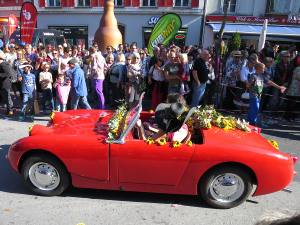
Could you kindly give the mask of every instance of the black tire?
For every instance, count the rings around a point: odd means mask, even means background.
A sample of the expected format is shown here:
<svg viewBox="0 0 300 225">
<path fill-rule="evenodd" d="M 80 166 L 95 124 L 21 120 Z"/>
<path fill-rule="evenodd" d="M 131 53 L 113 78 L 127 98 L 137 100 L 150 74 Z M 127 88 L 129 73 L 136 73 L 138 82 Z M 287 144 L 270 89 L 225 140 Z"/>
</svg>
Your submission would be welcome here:
<svg viewBox="0 0 300 225">
<path fill-rule="evenodd" d="M 222 167 L 218 167 L 206 173 L 199 183 L 199 189 L 200 197 L 210 206 L 214 208 L 225 209 L 227 209 L 235 207 L 241 204 L 247 199 L 251 192 L 253 187 L 252 180 L 248 172 L 243 169 L 238 167 L 228 166 L 224 166 Z M 241 195 L 236 200 L 232 201 L 228 200 L 228 202 L 226 202 L 216 199 L 211 193 L 210 187 L 215 178 L 225 173 L 229 173 L 234 174 L 240 178 L 244 184 L 244 187 Z"/>
<path fill-rule="evenodd" d="M 32 156 L 31 156 L 24 161 L 21 168 L 21 173 L 23 177 L 25 184 L 30 190 L 39 195 L 48 196 L 56 196 L 62 194 L 70 185 L 70 177 L 64 165 L 60 162 L 54 157 L 50 155 L 46 154 L 37 154 Z M 40 162 L 43 163 L 47 163 L 54 167 L 58 173 L 60 178 L 59 184 L 58 185 L 55 189 L 51 190 L 43 190 L 34 185 L 31 181 L 29 177 L 29 171 L 31 167 L 35 164 Z"/>
</svg>

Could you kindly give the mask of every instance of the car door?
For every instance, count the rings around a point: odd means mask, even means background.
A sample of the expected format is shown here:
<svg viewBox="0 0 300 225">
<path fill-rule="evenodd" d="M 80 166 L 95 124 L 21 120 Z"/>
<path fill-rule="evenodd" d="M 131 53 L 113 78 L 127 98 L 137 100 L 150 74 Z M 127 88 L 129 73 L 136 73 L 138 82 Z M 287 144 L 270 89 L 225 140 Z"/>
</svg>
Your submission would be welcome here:
<svg viewBox="0 0 300 225">
<path fill-rule="evenodd" d="M 172 147 L 168 141 L 166 145 L 160 146 L 156 144 L 147 144 L 144 140 L 128 140 L 124 145 L 119 145 L 117 149 L 119 182 L 124 183 L 154 184 L 159 185 L 177 185 L 179 182 L 187 167 L 194 152 L 194 146 L 191 147 L 183 144 L 179 147 Z"/>
</svg>

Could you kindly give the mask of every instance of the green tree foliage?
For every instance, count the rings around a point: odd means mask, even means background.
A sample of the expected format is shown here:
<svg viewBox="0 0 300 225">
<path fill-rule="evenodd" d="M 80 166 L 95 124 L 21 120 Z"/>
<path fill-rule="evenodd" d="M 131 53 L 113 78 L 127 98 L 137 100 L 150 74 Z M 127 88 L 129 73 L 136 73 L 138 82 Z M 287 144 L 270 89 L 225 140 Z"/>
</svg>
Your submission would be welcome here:
<svg viewBox="0 0 300 225">
<path fill-rule="evenodd" d="M 234 33 L 229 41 L 228 46 L 229 53 L 230 52 L 235 50 L 239 50 L 241 46 L 241 39 L 240 34 L 236 32 L 237 33 Z"/>
</svg>

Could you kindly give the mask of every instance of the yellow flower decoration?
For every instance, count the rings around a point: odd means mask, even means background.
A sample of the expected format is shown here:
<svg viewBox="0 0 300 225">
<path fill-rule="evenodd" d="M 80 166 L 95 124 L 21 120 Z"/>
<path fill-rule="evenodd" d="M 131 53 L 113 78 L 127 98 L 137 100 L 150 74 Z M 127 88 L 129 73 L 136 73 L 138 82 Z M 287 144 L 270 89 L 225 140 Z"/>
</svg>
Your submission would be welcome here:
<svg viewBox="0 0 300 225">
<path fill-rule="evenodd" d="M 173 142 L 172 146 L 175 148 L 180 147 L 181 146 L 181 142 L 177 141 Z"/>
<path fill-rule="evenodd" d="M 36 124 L 32 124 L 28 126 L 28 130 L 29 134 L 30 135 L 34 125 Z"/>
<path fill-rule="evenodd" d="M 166 139 L 164 138 L 162 138 L 158 140 L 157 143 L 161 146 L 168 144 L 167 143 Z"/>
<path fill-rule="evenodd" d="M 190 147 L 194 146 L 193 145 L 192 141 L 190 141 L 192 140 L 188 141 L 187 145 Z"/>
<path fill-rule="evenodd" d="M 268 140 L 268 141 L 275 149 L 279 150 L 279 145 L 277 141 L 270 139 L 272 140 Z"/>
<path fill-rule="evenodd" d="M 146 143 L 150 145 L 153 144 L 154 144 L 154 140 L 150 137 L 149 136 L 146 140 Z"/>
<path fill-rule="evenodd" d="M 55 114 L 55 112 L 53 111 L 50 116 L 50 117 L 53 121 Z"/>
</svg>

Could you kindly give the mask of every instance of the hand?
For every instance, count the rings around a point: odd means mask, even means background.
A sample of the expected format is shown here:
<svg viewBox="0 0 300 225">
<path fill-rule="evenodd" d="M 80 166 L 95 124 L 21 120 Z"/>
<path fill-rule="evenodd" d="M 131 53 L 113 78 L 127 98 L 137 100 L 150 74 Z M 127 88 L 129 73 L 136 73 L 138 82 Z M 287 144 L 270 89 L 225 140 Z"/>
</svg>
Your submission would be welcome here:
<svg viewBox="0 0 300 225">
<path fill-rule="evenodd" d="M 197 82 L 196 86 L 197 84 L 197 87 L 200 87 L 201 83 L 199 82 Z"/>
<path fill-rule="evenodd" d="M 22 81 L 22 77 L 18 77 L 18 80 L 21 81 Z"/>
<path fill-rule="evenodd" d="M 282 94 L 283 93 L 286 91 L 286 87 L 284 86 L 280 86 L 280 90 Z"/>
</svg>

